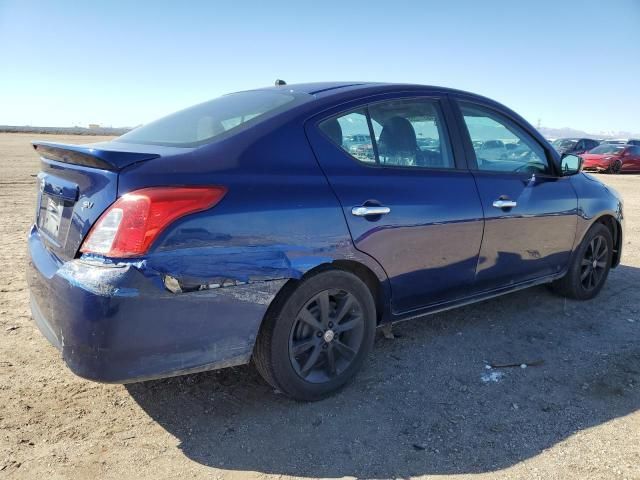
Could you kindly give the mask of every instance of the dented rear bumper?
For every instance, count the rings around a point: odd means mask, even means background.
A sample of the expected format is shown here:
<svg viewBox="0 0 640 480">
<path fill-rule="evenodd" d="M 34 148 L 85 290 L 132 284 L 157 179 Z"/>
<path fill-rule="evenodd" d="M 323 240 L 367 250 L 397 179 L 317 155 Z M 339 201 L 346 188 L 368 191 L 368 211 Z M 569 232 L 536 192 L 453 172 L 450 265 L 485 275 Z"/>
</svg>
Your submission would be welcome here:
<svg viewBox="0 0 640 480">
<path fill-rule="evenodd" d="M 123 383 L 171 376 L 248 363 L 262 319 L 272 299 L 285 283 L 285 279 L 269 279 L 197 291 L 174 293 L 165 288 L 163 275 L 143 263 L 99 264 L 78 259 L 62 262 L 45 248 L 37 229 L 33 228 L 29 236 L 29 260 L 27 272 L 33 317 L 40 330 L 60 351 L 68 367 L 79 376 L 100 382 Z"/>
</svg>

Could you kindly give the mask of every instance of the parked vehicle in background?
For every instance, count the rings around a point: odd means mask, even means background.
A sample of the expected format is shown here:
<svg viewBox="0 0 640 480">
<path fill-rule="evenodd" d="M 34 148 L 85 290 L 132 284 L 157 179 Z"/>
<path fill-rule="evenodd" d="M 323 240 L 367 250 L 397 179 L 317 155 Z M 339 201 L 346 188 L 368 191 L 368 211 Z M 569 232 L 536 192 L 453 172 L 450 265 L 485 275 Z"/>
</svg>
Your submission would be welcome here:
<svg viewBox="0 0 640 480">
<path fill-rule="evenodd" d="M 578 155 L 588 151 L 600 144 L 600 142 L 596 140 L 588 138 L 560 138 L 552 142 L 552 145 L 561 156 L 572 154 L 573 155 Z"/>
<path fill-rule="evenodd" d="M 580 156 L 583 158 L 583 169 L 586 171 L 602 172 L 614 174 L 632 172 L 640 172 L 640 146 L 632 145 L 603 144 Z"/>
<path fill-rule="evenodd" d="M 477 151 L 481 153 L 483 158 L 494 161 L 498 160 L 504 156 L 507 151 L 505 147 L 505 143 L 501 140 L 487 140 L 482 143 Z"/>
<path fill-rule="evenodd" d="M 632 139 L 628 140 L 627 144 L 632 145 L 640 146 L 640 139 Z"/>
<path fill-rule="evenodd" d="M 28 275 L 32 314 L 42 333 L 59 349 L 66 364 L 80 376 L 97 381 L 123 383 L 252 363 L 273 387 L 298 400 L 316 400 L 330 394 L 350 380 L 365 362 L 379 325 L 418 317 L 547 282 L 560 294 L 583 301 L 597 296 L 610 270 L 619 264 L 623 243 L 623 204 L 616 192 L 581 170 L 581 158 L 570 154 L 561 159 L 538 131 L 513 111 L 485 97 L 450 89 L 415 85 L 322 83 L 280 86 L 230 94 L 165 117 L 108 142 L 82 146 L 34 142 L 41 159 L 36 217 L 28 235 Z"/>
<path fill-rule="evenodd" d="M 607 140 L 603 140 L 601 143 L 605 144 L 618 145 L 624 145 L 628 144 L 628 140 L 626 139 L 605 139 Z"/>
</svg>

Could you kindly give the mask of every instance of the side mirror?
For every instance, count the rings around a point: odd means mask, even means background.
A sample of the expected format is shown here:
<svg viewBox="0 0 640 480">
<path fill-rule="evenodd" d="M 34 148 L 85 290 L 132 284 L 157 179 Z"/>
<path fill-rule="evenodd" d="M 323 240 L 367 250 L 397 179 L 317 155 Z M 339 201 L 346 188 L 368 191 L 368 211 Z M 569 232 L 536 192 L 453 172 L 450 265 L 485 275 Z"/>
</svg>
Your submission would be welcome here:
<svg viewBox="0 0 640 480">
<path fill-rule="evenodd" d="M 580 172 L 582 168 L 583 160 L 581 157 L 574 155 L 565 155 L 561 160 L 561 170 L 563 176 L 567 176 L 574 175 Z"/>
</svg>

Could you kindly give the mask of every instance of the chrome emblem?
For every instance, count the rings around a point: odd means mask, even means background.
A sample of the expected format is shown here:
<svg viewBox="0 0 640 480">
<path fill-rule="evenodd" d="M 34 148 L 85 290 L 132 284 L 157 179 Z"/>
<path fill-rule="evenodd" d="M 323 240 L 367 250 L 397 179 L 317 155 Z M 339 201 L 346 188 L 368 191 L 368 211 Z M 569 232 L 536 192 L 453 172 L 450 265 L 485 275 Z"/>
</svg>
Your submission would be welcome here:
<svg viewBox="0 0 640 480">
<path fill-rule="evenodd" d="M 323 338 L 326 343 L 329 343 L 334 339 L 335 335 L 334 331 L 330 330 L 328 330 L 324 332 Z"/>
<path fill-rule="evenodd" d="M 91 209 L 94 205 L 94 203 L 90 201 L 83 201 L 82 204 L 82 209 Z"/>
</svg>

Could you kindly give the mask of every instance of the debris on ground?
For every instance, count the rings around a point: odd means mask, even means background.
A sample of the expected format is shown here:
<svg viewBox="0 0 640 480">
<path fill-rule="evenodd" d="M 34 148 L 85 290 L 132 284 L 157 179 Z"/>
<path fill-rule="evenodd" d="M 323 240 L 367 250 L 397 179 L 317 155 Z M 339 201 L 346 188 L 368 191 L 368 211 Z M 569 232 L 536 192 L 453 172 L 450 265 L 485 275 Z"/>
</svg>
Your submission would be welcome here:
<svg viewBox="0 0 640 480">
<path fill-rule="evenodd" d="M 500 381 L 504 378 L 505 374 L 501 372 L 497 371 L 492 371 L 490 372 L 485 373 L 481 376 L 481 380 L 485 383 L 496 383 Z"/>
<path fill-rule="evenodd" d="M 530 361 L 532 362 L 510 363 L 499 364 L 497 363 L 490 363 L 484 368 L 488 367 L 492 369 L 503 368 L 516 368 L 518 367 L 524 369 L 528 367 L 539 366 L 544 365 L 544 360 L 540 359 L 541 360 Z"/>
<path fill-rule="evenodd" d="M 381 330 L 385 339 L 394 339 L 396 338 L 392 330 L 392 324 L 386 324 L 381 327 Z"/>
</svg>

